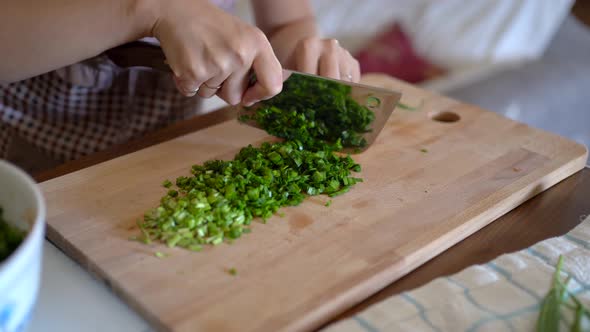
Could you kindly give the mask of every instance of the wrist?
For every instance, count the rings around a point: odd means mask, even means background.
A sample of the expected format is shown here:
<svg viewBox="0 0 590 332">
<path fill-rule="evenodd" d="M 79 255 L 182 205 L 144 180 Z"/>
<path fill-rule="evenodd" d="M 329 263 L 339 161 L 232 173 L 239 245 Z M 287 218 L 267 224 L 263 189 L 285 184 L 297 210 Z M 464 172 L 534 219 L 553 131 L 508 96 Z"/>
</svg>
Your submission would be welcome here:
<svg viewBox="0 0 590 332">
<path fill-rule="evenodd" d="M 127 17 L 132 25 L 132 32 L 134 40 L 146 37 L 152 37 L 154 34 L 154 30 L 157 25 L 160 9 L 160 1 L 156 0 L 128 0 L 127 13 Z"/>
</svg>

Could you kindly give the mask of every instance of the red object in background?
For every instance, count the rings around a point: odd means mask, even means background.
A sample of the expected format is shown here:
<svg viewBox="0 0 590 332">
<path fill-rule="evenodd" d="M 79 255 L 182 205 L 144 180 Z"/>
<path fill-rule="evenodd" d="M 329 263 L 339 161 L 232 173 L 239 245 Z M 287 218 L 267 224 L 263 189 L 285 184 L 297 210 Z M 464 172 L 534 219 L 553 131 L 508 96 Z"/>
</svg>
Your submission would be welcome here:
<svg viewBox="0 0 590 332">
<path fill-rule="evenodd" d="M 445 73 L 443 69 L 432 64 L 422 57 L 416 54 L 411 42 L 399 24 L 395 23 L 374 39 L 364 48 L 355 55 L 360 63 L 361 73 L 385 73 L 411 83 L 418 83 L 431 78 L 439 76 Z"/>
</svg>

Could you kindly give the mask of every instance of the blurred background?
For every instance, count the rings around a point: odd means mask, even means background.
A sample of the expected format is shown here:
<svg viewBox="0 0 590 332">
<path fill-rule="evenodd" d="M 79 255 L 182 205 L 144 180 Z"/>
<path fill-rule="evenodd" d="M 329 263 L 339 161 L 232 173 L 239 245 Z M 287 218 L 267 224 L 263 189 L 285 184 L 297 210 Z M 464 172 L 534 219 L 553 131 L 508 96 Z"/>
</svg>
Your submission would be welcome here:
<svg viewBox="0 0 590 332">
<path fill-rule="evenodd" d="M 563 135 L 586 145 L 590 146 L 590 0 L 362 0 L 312 0 L 322 32 L 326 36 L 336 38 L 360 60 L 363 73 L 382 72 L 421 86 L 505 115 L 516 120 Z M 237 6 L 237 15 L 252 22 L 248 1 L 241 0 Z"/>
</svg>

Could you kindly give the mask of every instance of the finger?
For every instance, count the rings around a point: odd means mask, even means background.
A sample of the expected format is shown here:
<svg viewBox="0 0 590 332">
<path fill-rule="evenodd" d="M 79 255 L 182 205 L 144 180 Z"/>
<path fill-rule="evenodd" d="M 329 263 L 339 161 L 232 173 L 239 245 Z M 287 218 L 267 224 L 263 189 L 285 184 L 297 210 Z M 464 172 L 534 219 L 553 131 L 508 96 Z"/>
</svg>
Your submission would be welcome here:
<svg viewBox="0 0 590 332">
<path fill-rule="evenodd" d="M 352 58 L 353 63 L 352 68 L 352 77 L 353 77 L 352 81 L 356 83 L 358 83 L 361 79 L 361 72 L 360 65 L 358 60 L 354 58 Z"/>
<path fill-rule="evenodd" d="M 280 63 L 274 54 L 269 43 L 261 49 L 261 51 L 254 60 L 252 67 L 256 75 L 257 81 L 254 86 L 248 88 L 243 97 L 242 102 L 245 106 L 249 106 L 258 101 L 267 99 L 279 93 L 282 89 L 282 85 L 283 81 L 282 76 L 282 68 Z"/>
<path fill-rule="evenodd" d="M 236 105 L 240 103 L 248 84 L 248 76 L 249 70 L 241 70 L 243 71 L 234 72 L 226 79 L 221 88 L 217 93 L 218 96 L 231 105 Z"/>
<path fill-rule="evenodd" d="M 346 49 L 341 49 L 341 54 L 339 62 L 340 74 L 341 79 L 346 81 L 357 82 L 360 80 L 360 67 L 358 62 Z"/>
<path fill-rule="evenodd" d="M 350 58 L 348 57 L 347 52 L 343 49 L 340 50 L 339 63 L 339 68 L 340 78 L 343 80 L 348 81 L 352 81 L 353 77 L 352 76 L 352 62 Z"/>
<path fill-rule="evenodd" d="M 174 58 L 173 56 L 167 57 L 167 59 L 174 59 L 168 64 L 173 72 L 173 76 L 175 84 L 180 93 L 188 97 L 191 97 L 195 95 L 202 83 L 210 77 L 206 72 L 204 67 L 194 63 L 194 59 L 187 56 L 187 52 L 183 52 L 184 56 Z"/>
<path fill-rule="evenodd" d="M 187 97 L 191 97 L 195 95 L 199 90 L 201 83 L 197 81 L 184 78 L 173 75 L 174 82 L 176 86 L 180 93 Z"/>
<path fill-rule="evenodd" d="M 303 72 L 313 74 L 318 74 L 318 63 L 320 52 L 320 43 L 313 39 L 306 39 L 300 43 L 295 52 L 295 68 L 293 69 Z"/>
<path fill-rule="evenodd" d="M 319 60 L 319 75 L 322 76 L 336 79 L 340 79 L 339 56 L 340 51 L 340 47 L 338 43 L 335 39 L 331 39 L 323 42 L 323 51 L 321 56 Z"/>
<path fill-rule="evenodd" d="M 197 94 L 203 98 L 209 98 L 216 94 L 221 88 L 225 81 L 231 74 L 235 70 L 235 66 L 231 60 L 227 58 L 218 56 L 217 58 L 212 59 L 207 67 L 210 69 L 211 77 L 202 83 Z"/>
<path fill-rule="evenodd" d="M 197 93 L 200 97 L 205 98 L 209 98 L 216 94 L 221 89 L 224 84 L 224 82 L 229 76 L 228 74 L 224 74 L 219 76 L 211 78 L 202 84 L 199 89 Z"/>
</svg>

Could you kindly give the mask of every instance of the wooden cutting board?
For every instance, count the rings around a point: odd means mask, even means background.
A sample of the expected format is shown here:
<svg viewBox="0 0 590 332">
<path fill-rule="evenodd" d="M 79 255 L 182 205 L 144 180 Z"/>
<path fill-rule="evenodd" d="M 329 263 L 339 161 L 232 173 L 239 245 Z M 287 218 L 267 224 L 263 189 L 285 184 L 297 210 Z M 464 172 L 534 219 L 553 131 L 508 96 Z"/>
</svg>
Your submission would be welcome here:
<svg viewBox="0 0 590 332">
<path fill-rule="evenodd" d="M 163 180 L 189 174 L 190 165 L 216 158 L 230 159 L 241 147 L 270 139 L 264 132 L 229 121 L 41 184 L 48 204 L 48 237 L 58 246 L 108 285 L 158 329 L 180 331 L 296 331 L 313 329 L 402 276 L 533 196 L 581 169 L 587 160 L 587 150 L 581 145 L 483 110 L 380 76 L 370 76 L 364 82 L 403 91 L 403 103 L 422 106 L 416 111 L 396 110 L 373 146 L 362 154 L 353 157 L 363 166 L 364 181 L 326 207 L 327 197 L 313 197 L 297 207 L 283 209 L 284 217 L 274 217 L 266 224 L 254 223 L 253 231 L 231 245 L 223 244 L 197 253 L 156 244 L 147 246 L 127 239 L 139 233 L 134 222 L 157 203 L 166 190 L 160 186 Z M 154 257 L 156 251 L 166 252 L 170 256 L 163 259 Z M 236 268 L 237 277 L 227 273 L 228 268 Z"/>
</svg>

